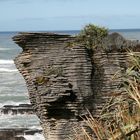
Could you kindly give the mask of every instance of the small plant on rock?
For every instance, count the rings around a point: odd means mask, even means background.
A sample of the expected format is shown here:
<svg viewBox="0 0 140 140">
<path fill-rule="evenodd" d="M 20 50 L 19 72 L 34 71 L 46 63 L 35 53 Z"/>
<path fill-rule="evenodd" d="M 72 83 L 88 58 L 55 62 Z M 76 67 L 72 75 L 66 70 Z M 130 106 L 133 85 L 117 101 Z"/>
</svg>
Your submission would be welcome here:
<svg viewBox="0 0 140 140">
<path fill-rule="evenodd" d="M 80 42 L 86 45 L 87 48 L 97 48 L 95 47 L 100 46 L 102 45 L 102 41 L 108 34 L 108 29 L 104 28 L 105 27 L 100 27 L 93 24 L 88 24 L 90 25 L 86 25 L 82 31 L 81 29 L 81 32 L 77 35 L 77 39 L 79 43 Z"/>
</svg>

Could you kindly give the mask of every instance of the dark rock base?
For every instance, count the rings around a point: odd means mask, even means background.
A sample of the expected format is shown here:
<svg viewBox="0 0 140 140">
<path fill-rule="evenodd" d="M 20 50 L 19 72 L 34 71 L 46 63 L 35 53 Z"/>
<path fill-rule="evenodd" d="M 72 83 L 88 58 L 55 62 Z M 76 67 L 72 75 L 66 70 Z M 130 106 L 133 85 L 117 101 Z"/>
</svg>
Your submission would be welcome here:
<svg viewBox="0 0 140 140">
<path fill-rule="evenodd" d="M 42 130 L 34 129 L 20 128 L 11 128 L 9 129 L 0 129 L 0 140 L 25 140 L 24 135 L 34 135 L 36 133 L 42 133 Z"/>
</svg>

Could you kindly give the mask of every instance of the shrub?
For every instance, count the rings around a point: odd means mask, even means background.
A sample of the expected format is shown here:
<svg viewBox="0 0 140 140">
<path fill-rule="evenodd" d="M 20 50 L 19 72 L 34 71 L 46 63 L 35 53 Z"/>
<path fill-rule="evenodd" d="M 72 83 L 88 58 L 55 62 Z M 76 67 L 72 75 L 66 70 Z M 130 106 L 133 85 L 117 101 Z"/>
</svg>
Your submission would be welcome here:
<svg viewBox="0 0 140 140">
<path fill-rule="evenodd" d="M 87 48 L 95 48 L 100 45 L 102 44 L 103 37 L 104 39 L 108 34 L 108 29 L 104 28 L 105 27 L 101 27 L 91 24 L 87 25 L 86 25 L 82 31 L 81 29 L 81 31 L 77 36 L 78 41 L 83 43 L 85 44 Z"/>
</svg>

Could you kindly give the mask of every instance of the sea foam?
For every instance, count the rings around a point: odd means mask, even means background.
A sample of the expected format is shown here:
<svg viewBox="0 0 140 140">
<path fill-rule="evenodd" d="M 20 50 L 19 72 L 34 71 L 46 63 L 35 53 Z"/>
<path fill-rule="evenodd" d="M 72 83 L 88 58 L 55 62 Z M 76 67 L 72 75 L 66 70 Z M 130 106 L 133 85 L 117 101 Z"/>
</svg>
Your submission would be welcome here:
<svg viewBox="0 0 140 140">
<path fill-rule="evenodd" d="M 42 134 L 37 133 L 33 135 L 24 135 L 25 140 L 45 140 L 45 139 Z"/>
<path fill-rule="evenodd" d="M 14 64 L 14 61 L 12 60 L 0 60 L 0 64 Z"/>
<path fill-rule="evenodd" d="M 19 70 L 15 69 L 12 69 L 4 68 L 0 68 L 0 72 L 17 72 Z"/>
<path fill-rule="evenodd" d="M 13 49 L 12 50 L 14 49 L 12 48 L 8 48 L 0 46 L 0 51 L 5 51 Z"/>
<path fill-rule="evenodd" d="M 14 61 L 12 60 L 0 60 L 0 72 L 16 72 L 19 71 L 15 68 L 14 64 Z"/>
</svg>

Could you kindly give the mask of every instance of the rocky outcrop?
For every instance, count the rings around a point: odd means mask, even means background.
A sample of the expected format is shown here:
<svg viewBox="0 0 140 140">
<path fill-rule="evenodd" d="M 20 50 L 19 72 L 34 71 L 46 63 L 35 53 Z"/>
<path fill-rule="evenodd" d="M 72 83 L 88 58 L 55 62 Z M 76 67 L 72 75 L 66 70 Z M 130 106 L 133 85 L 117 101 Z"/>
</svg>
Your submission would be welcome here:
<svg viewBox="0 0 140 140">
<path fill-rule="evenodd" d="M 18 105 L 5 105 L 1 108 L 0 109 L 0 114 L 9 114 L 13 115 L 22 114 L 34 114 L 34 111 L 31 104 L 20 104 Z"/>
<path fill-rule="evenodd" d="M 0 129 L 0 140 L 26 140 L 24 137 L 24 135 L 33 135 L 37 133 L 42 133 L 42 130 L 34 129 L 20 128 L 8 128 L 10 129 L 6 128 L 4 129 Z"/>
<path fill-rule="evenodd" d="M 127 67 L 129 59 L 126 49 L 131 48 L 135 51 L 140 51 L 140 47 L 137 41 L 128 41 L 119 35 L 115 34 L 109 35 L 104 41 L 104 48 L 97 48 L 93 51 L 89 50 L 82 44 L 75 43 L 75 38 L 69 35 L 65 35 L 49 33 L 22 33 L 12 39 L 18 44 L 18 45 L 22 47 L 23 51 L 15 60 L 15 63 L 17 67 L 22 74 L 26 81 L 30 97 L 30 100 L 37 115 L 40 118 L 46 140 L 67 140 L 74 137 L 74 133 L 73 128 L 76 129 L 81 125 L 83 125 L 83 121 L 80 117 L 87 114 L 88 109 L 94 116 L 98 116 L 101 109 L 104 105 L 111 97 L 114 93 L 118 95 L 122 93 L 122 89 L 118 88 L 122 80 L 121 78 L 113 80 L 112 81 L 114 74 L 122 75 Z"/>
<path fill-rule="evenodd" d="M 102 50 L 100 46 L 99 49 L 95 49 L 99 51 L 97 52 L 102 52 L 100 51 L 108 53 L 111 52 L 109 53 L 118 52 L 127 52 L 129 50 L 136 51 L 140 51 L 140 47 L 139 40 L 126 40 L 123 36 L 118 33 L 113 32 L 115 33 L 110 34 L 106 37 L 103 40 L 101 46 L 102 44 L 103 49 Z"/>
</svg>

